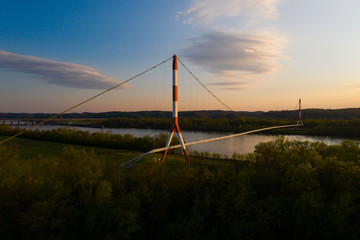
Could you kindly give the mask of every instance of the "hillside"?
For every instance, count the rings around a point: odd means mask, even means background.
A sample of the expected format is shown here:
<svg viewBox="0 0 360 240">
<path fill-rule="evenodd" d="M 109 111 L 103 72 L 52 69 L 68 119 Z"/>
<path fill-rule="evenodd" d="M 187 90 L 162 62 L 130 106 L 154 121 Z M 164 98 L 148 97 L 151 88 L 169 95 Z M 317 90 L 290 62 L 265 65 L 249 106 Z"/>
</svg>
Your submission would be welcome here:
<svg viewBox="0 0 360 240">
<path fill-rule="evenodd" d="M 208 111 L 202 110 L 204 111 L 185 111 L 179 112 L 179 117 L 213 118 L 211 119 L 234 119 L 238 117 L 252 117 L 257 118 L 280 119 L 297 119 L 298 115 L 298 110 L 268 111 L 269 112 L 257 111 L 252 112 L 244 111 L 233 112 L 229 111 L 214 110 Z M 142 117 L 149 118 L 171 118 L 172 114 L 170 111 L 147 111 L 127 112 L 114 111 L 110 112 L 93 113 L 91 112 L 77 113 L 72 113 L 64 114 L 62 118 L 93 118 L 104 119 L 124 117 L 129 118 L 138 118 Z M 360 108 L 349 108 L 345 109 L 305 109 L 301 112 L 304 119 L 317 119 L 340 120 L 348 120 L 360 118 Z M 35 119 L 41 119 L 48 118 L 55 115 L 54 113 L 0 113 L 0 119 L 16 119 L 20 118 Z"/>
</svg>

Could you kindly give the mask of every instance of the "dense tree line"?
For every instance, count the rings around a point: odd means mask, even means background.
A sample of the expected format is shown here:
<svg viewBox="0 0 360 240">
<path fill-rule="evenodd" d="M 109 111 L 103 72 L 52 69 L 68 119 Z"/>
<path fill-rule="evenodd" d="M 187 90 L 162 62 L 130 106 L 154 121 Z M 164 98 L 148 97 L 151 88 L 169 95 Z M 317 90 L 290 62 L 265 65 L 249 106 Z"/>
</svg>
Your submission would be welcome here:
<svg viewBox="0 0 360 240">
<path fill-rule="evenodd" d="M 283 120 L 268 119 L 240 117 L 235 119 L 217 118 L 213 119 L 190 117 L 192 118 L 185 117 L 179 118 L 179 124 L 183 130 L 204 131 L 237 132 L 241 132 L 246 131 L 273 126 L 280 125 L 294 124 L 294 122 Z M 104 127 L 117 128 L 143 128 L 160 129 L 164 129 L 168 130 L 171 125 L 171 118 L 139 118 L 135 119 L 131 118 L 114 118 L 103 121 Z"/>
<path fill-rule="evenodd" d="M 205 167 L 199 158 L 196 165 L 185 166 L 181 169 L 168 169 L 168 165 L 156 162 L 144 162 L 130 170 L 117 168 L 106 159 L 91 152 L 66 147 L 59 156 L 45 158 L 40 156 L 36 158 L 23 160 L 11 146 L 0 146 L 0 231 L 3 239 L 207 239 L 360 239 L 360 207 L 360 147 L 352 141 L 344 141 L 341 145 L 331 146 L 319 143 L 288 141 L 281 138 L 275 141 L 257 145 L 254 153 L 248 155 L 245 161 L 237 161 L 221 160 L 223 164 Z"/>
<path fill-rule="evenodd" d="M 295 110 L 270 111 L 266 112 L 262 111 L 256 111 L 252 112 L 244 111 L 223 111 L 219 110 L 187 111 L 182 111 L 178 114 L 182 117 L 194 118 L 229 119 L 235 119 L 239 117 L 265 118 L 270 119 L 277 119 L 296 120 L 298 115 L 298 110 L 294 109 Z M 85 119 L 86 118 L 97 118 L 101 119 L 118 118 L 171 118 L 173 112 L 167 111 L 144 111 L 130 112 L 110 111 L 112 112 L 91 113 L 93 112 L 73 113 L 67 113 L 62 116 L 66 119 L 77 118 Z M 302 111 L 304 118 L 309 119 L 347 120 L 360 118 L 360 108 L 348 108 L 346 109 L 303 109 Z M 56 114 L 42 113 L 0 113 L 0 119 L 7 119 L 5 118 L 15 119 L 22 118 L 29 119 L 33 118 L 40 119 L 48 118 L 53 116 Z"/>
<path fill-rule="evenodd" d="M 274 126 L 296 124 L 296 121 L 259 118 L 241 117 L 233 119 L 215 119 L 197 118 L 193 117 L 191 118 L 183 117 L 178 120 L 182 130 L 205 131 L 241 132 Z M 266 133 L 279 134 L 295 134 L 314 135 L 331 136 L 354 137 L 360 136 L 360 119 L 346 120 L 333 120 L 311 119 L 307 119 L 303 121 L 304 123 L 304 127 L 298 128 L 292 128 L 267 131 Z M 161 118 L 113 118 L 103 122 L 105 127 L 118 128 L 140 128 L 163 129 L 168 130 L 171 124 L 171 119 Z"/>
<path fill-rule="evenodd" d="M 313 120 L 312 119 L 304 121 L 305 125 L 305 127 L 302 131 L 306 134 L 313 135 L 336 136 L 340 136 L 351 137 L 356 138 L 360 136 L 360 119 L 346 120 Z"/>
</svg>

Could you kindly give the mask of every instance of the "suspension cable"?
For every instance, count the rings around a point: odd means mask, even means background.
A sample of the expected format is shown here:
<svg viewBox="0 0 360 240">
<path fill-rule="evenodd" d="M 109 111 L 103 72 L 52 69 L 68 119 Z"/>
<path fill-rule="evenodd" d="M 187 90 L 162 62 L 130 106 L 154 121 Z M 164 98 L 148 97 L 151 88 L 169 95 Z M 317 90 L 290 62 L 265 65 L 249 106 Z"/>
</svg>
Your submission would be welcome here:
<svg viewBox="0 0 360 240">
<path fill-rule="evenodd" d="M 171 57 L 152 67 L 130 78 L 125 81 L 118 84 L 106 90 L 79 103 L 65 110 L 60 113 L 41 122 L 35 125 L 30 128 L 16 134 L 2 141 L 0 141 L 0 145 L 13 139 L 23 134 L 27 131 L 31 130 L 43 124 L 60 116 L 84 104 L 108 92 L 124 84 L 129 82 L 134 79 L 158 67 L 173 58 L 172 55 Z"/>
<path fill-rule="evenodd" d="M 295 127 L 303 126 L 302 122 L 301 124 L 293 124 L 289 125 L 275 126 L 258 129 L 252 130 L 245 132 L 230 135 L 219 137 L 213 138 L 187 143 L 185 143 L 185 146 L 189 146 L 197 144 L 215 141 L 226 139 L 249 134 L 268 130 L 284 128 Z M 130 168 L 132 167 L 141 160 L 145 157 L 150 154 L 178 148 L 182 147 L 181 146 L 180 144 L 178 145 L 174 145 L 172 146 L 155 149 L 154 149 L 143 154 L 124 163 L 120 165 L 119 166 L 119 167 L 123 167 Z"/>
<path fill-rule="evenodd" d="M 219 102 L 224 106 L 231 111 L 235 111 L 232 109 L 222 101 L 212 92 L 203 84 L 187 66 L 178 58 L 178 60 L 181 64 L 189 73 L 206 91 L 210 94 Z"/>
</svg>

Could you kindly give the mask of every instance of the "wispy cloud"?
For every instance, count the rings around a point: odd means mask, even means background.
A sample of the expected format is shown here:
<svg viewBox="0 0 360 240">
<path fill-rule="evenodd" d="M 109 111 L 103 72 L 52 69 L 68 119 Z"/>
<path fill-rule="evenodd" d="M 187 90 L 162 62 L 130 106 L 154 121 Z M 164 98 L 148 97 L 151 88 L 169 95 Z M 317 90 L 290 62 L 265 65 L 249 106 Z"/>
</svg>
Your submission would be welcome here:
<svg viewBox="0 0 360 240">
<path fill-rule="evenodd" d="M 269 73 L 278 69 L 280 65 L 277 63 L 279 59 L 286 59 L 282 54 L 282 50 L 285 39 L 272 33 L 247 34 L 236 32 L 226 32 L 212 31 L 191 40 L 189 46 L 182 51 L 183 55 L 193 63 L 203 66 L 209 71 L 219 76 L 222 75 L 226 79 L 233 79 L 241 75 L 249 75 Z"/>
<path fill-rule="evenodd" d="M 93 69 L 93 68 L 81 65 L 54 61 L 31 56 L 20 55 L 0 50 L 0 68 L 7 69 L 13 71 L 38 75 L 39 76 L 48 83 L 67 87 L 87 89 L 104 89 L 109 88 L 117 84 L 118 82 L 111 78 L 100 74 Z"/>
<path fill-rule="evenodd" d="M 231 90 L 233 91 L 236 90 L 234 91 L 246 89 L 243 87 L 223 87 L 225 88 L 221 88 L 225 90 Z"/>
<path fill-rule="evenodd" d="M 245 86 L 249 83 L 247 82 L 236 82 L 232 81 L 228 82 L 221 81 L 217 82 L 211 83 L 208 85 L 212 85 L 220 87 L 225 90 L 241 90 L 245 89 Z"/>
<path fill-rule="evenodd" d="M 210 83 L 210 85 L 223 86 L 236 86 L 245 85 L 248 83 L 246 82 L 217 82 L 213 83 Z"/>
<path fill-rule="evenodd" d="M 248 19 L 271 19 L 277 17 L 277 12 L 276 5 L 280 0 L 224 0 L 221 1 L 217 0 L 195 0 L 188 8 L 182 11 L 178 12 L 178 17 L 182 19 L 186 23 L 197 23 L 206 24 L 217 19 L 225 17 L 235 17 L 241 15 Z"/>
<path fill-rule="evenodd" d="M 360 84 L 351 84 L 353 85 L 348 85 L 345 87 L 343 88 L 346 90 L 356 90 L 360 89 Z"/>
<path fill-rule="evenodd" d="M 271 26 L 267 26 L 267 19 L 275 19 L 277 15 L 277 4 L 282 0 L 225 0 L 221 1 L 215 0 L 194 0 L 188 8 L 178 13 L 178 17 L 184 22 L 190 24 L 199 25 L 206 25 L 207 29 L 203 34 L 188 41 L 188 45 L 182 51 L 182 55 L 194 64 L 201 66 L 215 75 L 214 81 L 219 82 L 231 82 L 238 81 L 243 82 L 246 77 L 248 85 L 255 81 L 248 81 L 255 76 L 270 73 L 275 71 L 280 68 L 279 60 L 284 59 L 288 59 L 282 53 L 286 42 L 286 38 L 275 31 Z M 231 17 L 235 20 L 241 19 L 240 23 L 231 26 L 227 25 L 223 26 L 216 20 L 223 20 Z M 229 24 L 229 21 L 223 21 L 222 24 Z M 255 22 L 259 24 L 252 24 Z M 224 86 L 220 84 L 217 86 Z"/>
</svg>

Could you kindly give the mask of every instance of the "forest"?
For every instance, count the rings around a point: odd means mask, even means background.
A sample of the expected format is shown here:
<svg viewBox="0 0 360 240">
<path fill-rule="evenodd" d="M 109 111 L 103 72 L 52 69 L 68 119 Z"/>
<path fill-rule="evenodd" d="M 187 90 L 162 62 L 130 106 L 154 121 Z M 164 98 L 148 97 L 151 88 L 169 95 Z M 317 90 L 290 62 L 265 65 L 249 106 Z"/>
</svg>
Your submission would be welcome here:
<svg viewBox="0 0 360 240">
<path fill-rule="evenodd" d="M 262 111 L 228 111 L 214 110 L 180 111 L 178 116 L 191 118 L 193 117 L 198 118 L 226 119 L 230 119 L 231 120 L 240 117 L 265 118 L 270 119 L 297 120 L 298 116 L 298 111 L 295 107 L 293 110 L 270 111 L 266 112 Z M 63 114 L 63 119 L 72 119 L 77 118 L 84 119 L 88 118 L 95 119 L 124 118 L 171 118 L 173 112 L 167 111 L 144 111 L 130 112 L 112 111 L 110 112 L 105 112 L 95 113 L 91 112 L 75 113 L 69 113 Z M 345 109 L 303 109 L 302 112 L 304 119 L 317 119 L 340 120 L 348 120 L 360 118 L 360 108 L 347 108 Z M 21 118 L 26 119 L 44 119 L 52 117 L 57 114 L 45 113 L 0 113 L 0 119 L 17 119 Z"/>
<path fill-rule="evenodd" d="M 214 164 L 205 164 L 206 159 L 202 157 L 192 158 L 195 163 L 189 166 L 184 162 L 175 169 L 169 160 L 163 163 L 148 158 L 131 169 L 117 168 L 112 160 L 91 150 L 77 149 L 71 146 L 65 146 L 60 154 L 45 156 L 40 154 L 35 157 L 24 159 L 19 152 L 21 145 L 8 144 L 0 146 L 0 231 L 3 239 L 208 239 L 360 239 L 360 165 L 360 147 L 353 141 L 346 140 L 340 145 L 328 146 L 322 143 L 298 142 L 280 138 L 275 141 L 258 144 L 254 152 L 244 156 L 242 160 L 212 160 Z"/>
</svg>

